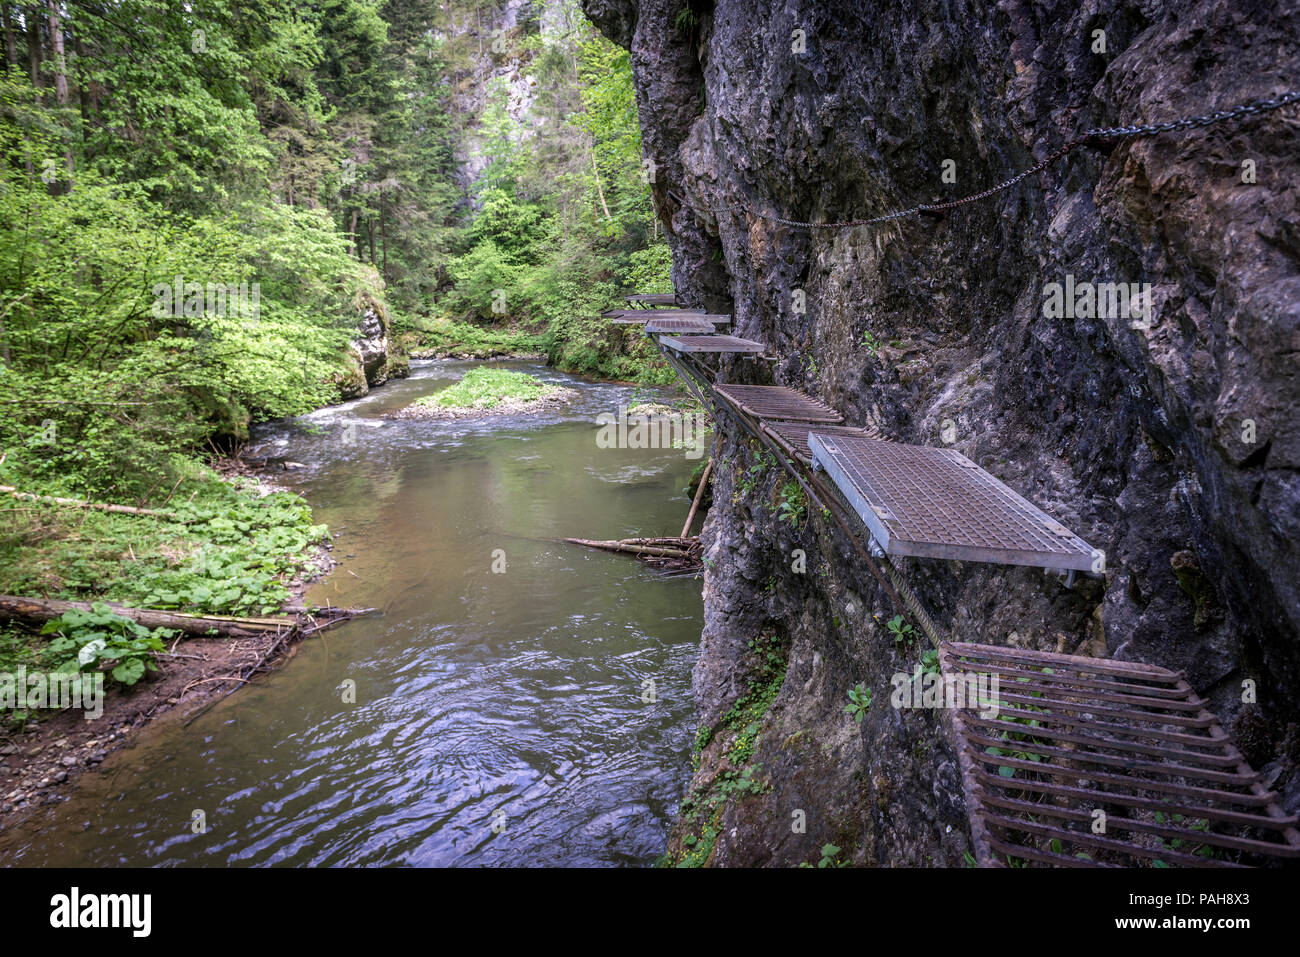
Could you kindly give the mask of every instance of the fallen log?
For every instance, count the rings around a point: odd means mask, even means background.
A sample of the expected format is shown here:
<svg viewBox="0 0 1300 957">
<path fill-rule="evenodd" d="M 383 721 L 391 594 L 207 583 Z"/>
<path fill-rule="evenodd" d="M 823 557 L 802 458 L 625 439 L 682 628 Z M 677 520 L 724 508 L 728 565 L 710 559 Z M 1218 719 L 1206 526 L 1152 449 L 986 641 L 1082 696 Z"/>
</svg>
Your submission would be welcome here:
<svg viewBox="0 0 1300 957">
<path fill-rule="evenodd" d="M 297 624 L 297 619 L 292 617 L 266 618 L 243 618 L 224 616 L 206 616 L 170 611 L 133 608 L 110 602 L 97 602 L 107 606 L 116 614 L 130 619 L 147 628 L 165 628 L 177 630 L 189 635 L 206 636 L 214 633 L 229 637 L 241 637 L 260 632 L 291 628 Z M 70 610 L 91 611 L 92 603 L 88 602 L 0 595 L 0 620 L 13 620 L 46 621 L 58 618 Z"/>
<path fill-rule="evenodd" d="M 173 513 L 143 508 L 113 504 L 95 503 L 79 499 L 59 497 L 21 491 L 14 487 L 0 485 L 0 492 L 19 500 L 43 502 L 66 507 L 86 508 L 115 513 L 163 518 L 177 520 Z"/>
</svg>

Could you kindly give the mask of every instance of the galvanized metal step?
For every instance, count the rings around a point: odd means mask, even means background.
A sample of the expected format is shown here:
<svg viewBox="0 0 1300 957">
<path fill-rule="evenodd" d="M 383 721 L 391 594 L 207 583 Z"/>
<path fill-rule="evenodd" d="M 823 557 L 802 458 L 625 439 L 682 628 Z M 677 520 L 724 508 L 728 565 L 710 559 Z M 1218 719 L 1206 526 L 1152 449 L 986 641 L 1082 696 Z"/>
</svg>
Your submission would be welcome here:
<svg viewBox="0 0 1300 957">
<path fill-rule="evenodd" d="M 722 325 L 732 322 L 731 314 L 710 314 L 697 311 L 681 309 L 657 309 L 655 310 L 612 310 L 602 316 L 615 324 L 639 324 L 647 322 L 656 317 L 667 318 L 690 318 L 705 319 L 715 325 Z"/>
<path fill-rule="evenodd" d="M 820 434 L 814 429 L 807 438 L 814 465 L 824 470 L 860 515 L 885 554 L 1087 571 L 1093 568 L 1101 553 L 956 450 L 906 445 L 869 438 Z"/>
<path fill-rule="evenodd" d="M 713 322 L 703 317 L 687 316 L 685 317 L 657 317 L 649 319 L 646 323 L 645 330 L 647 334 L 675 333 L 682 334 L 700 333 L 711 334 L 716 330 Z"/>
<path fill-rule="evenodd" d="M 729 335 L 713 335 L 709 336 L 689 336 L 667 337 L 659 341 L 676 352 L 687 353 L 741 354 L 757 354 L 763 352 L 765 347 L 760 343 Z"/>
<path fill-rule="evenodd" d="M 812 456 L 807 439 L 809 432 L 814 430 L 822 434 L 836 436 L 852 436 L 882 439 L 878 431 L 872 428 L 865 428 L 829 425 L 811 422 L 786 421 L 774 419 L 766 419 L 760 422 L 761 427 L 786 454 L 808 466 L 812 466 Z"/>
<path fill-rule="evenodd" d="M 903 706 L 942 707 L 951 711 L 977 862 L 982 866 L 1007 866 L 1021 861 L 1060 866 L 1131 866 L 1144 863 L 1196 866 L 1240 866 L 1277 858 L 1300 859 L 1300 840 L 1295 817 L 1286 815 L 1182 674 L 1151 665 L 985 645 L 944 642 L 939 649 L 940 674 L 915 679 Z"/>
<path fill-rule="evenodd" d="M 658 305 L 669 306 L 676 304 L 676 298 L 675 294 L 653 294 L 638 293 L 634 294 L 630 294 L 624 297 L 626 302 L 650 306 L 654 306 Z"/>
</svg>

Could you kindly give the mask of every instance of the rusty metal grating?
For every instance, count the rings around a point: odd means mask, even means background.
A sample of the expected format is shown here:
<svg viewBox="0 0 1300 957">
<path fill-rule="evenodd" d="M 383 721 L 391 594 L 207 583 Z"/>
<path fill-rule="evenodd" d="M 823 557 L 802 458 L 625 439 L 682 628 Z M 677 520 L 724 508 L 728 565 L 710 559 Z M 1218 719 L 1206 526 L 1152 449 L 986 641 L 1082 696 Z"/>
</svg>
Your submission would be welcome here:
<svg viewBox="0 0 1300 957">
<path fill-rule="evenodd" d="M 631 303 L 642 304 L 646 306 L 662 305 L 663 306 L 671 306 L 677 303 L 675 294 L 651 294 L 639 293 L 625 296 L 625 301 Z"/>
<path fill-rule="evenodd" d="M 713 323 L 706 319 L 693 317 L 666 317 L 662 318 L 652 318 L 646 322 L 646 333 L 713 333 L 715 328 Z"/>
<path fill-rule="evenodd" d="M 907 445 L 877 439 L 824 435 L 815 430 L 807 437 L 815 466 L 824 469 L 866 523 L 876 541 L 887 554 L 1032 566 L 1068 570 L 1091 570 L 1098 555 L 1091 546 L 955 450 Z"/>
<path fill-rule="evenodd" d="M 721 353 L 754 354 L 760 353 L 765 349 L 762 344 L 754 341 L 728 335 L 692 336 L 688 335 L 661 339 L 662 344 L 682 353 Z"/>
<path fill-rule="evenodd" d="M 827 425 L 814 423 L 771 420 L 765 420 L 760 423 L 762 428 L 776 443 L 788 455 L 808 466 L 812 465 L 812 454 L 808 444 L 807 437 L 810 431 L 814 430 L 823 435 L 842 436 L 855 436 L 882 439 L 878 431 L 873 428 Z"/>
<path fill-rule="evenodd" d="M 743 412 L 760 419 L 779 419 L 821 423 L 843 423 L 843 416 L 825 403 L 793 388 L 782 386 L 767 386 L 718 384 L 713 387 L 716 392 L 733 403 Z"/>
<path fill-rule="evenodd" d="M 952 715 L 977 861 L 982 867 L 1027 863 L 1064 866 L 1239 866 L 1300 857 L 1296 816 L 1288 816 L 1181 674 L 1150 665 L 946 641 L 939 647 L 940 671 L 948 687 L 986 690 L 981 694 L 953 695 Z"/>
</svg>

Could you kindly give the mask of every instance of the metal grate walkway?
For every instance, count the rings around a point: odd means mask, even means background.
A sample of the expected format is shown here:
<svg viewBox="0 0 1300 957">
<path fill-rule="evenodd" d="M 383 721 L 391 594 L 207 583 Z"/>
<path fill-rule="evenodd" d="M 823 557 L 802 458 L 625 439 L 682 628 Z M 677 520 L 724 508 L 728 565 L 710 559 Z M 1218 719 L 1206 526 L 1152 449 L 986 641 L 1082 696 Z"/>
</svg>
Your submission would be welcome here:
<svg viewBox="0 0 1300 957">
<path fill-rule="evenodd" d="M 823 402 L 795 389 L 782 386 L 766 386 L 717 384 L 713 390 L 735 404 L 742 412 L 760 419 L 776 419 L 823 423 L 843 423 L 843 416 Z"/>
<path fill-rule="evenodd" d="M 677 301 L 675 294 L 654 294 L 638 293 L 628 295 L 624 297 L 626 302 L 648 306 L 670 306 L 675 305 Z"/>
<path fill-rule="evenodd" d="M 688 336 L 668 337 L 661 340 L 662 344 L 680 353 L 739 354 L 757 354 L 763 352 L 764 346 L 760 343 L 729 335 L 711 335 L 707 336 Z"/>
<path fill-rule="evenodd" d="M 716 325 L 731 323 L 732 317 L 728 314 L 710 314 L 692 310 L 664 309 L 654 309 L 652 310 L 612 310 L 602 316 L 615 324 L 640 324 L 645 323 L 656 317 L 665 318 L 689 318 L 704 319 Z"/>
<path fill-rule="evenodd" d="M 703 317 L 688 316 L 686 317 L 657 317 L 649 319 L 646 323 L 645 330 L 647 334 L 676 333 L 712 333 L 716 330 L 713 322 Z"/>
<path fill-rule="evenodd" d="M 884 439 L 875 429 L 767 419 L 761 422 L 762 429 L 788 454 L 806 466 L 812 466 L 812 454 L 808 444 L 808 434 L 813 430 L 823 435 L 838 436 L 849 436 Z"/>
<path fill-rule="evenodd" d="M 1300 858 L 1296 818 L 1280 811 L 1275 794 L 1267 789 L 1181 674 L 1151 665 L 946 641 L 940 645 L 941 688 L 953 688 L 947 702 L 953 721 L 977 860 L 981 866 L 1005 866 L 1015 860 L 1062 866 L 1130 866 L 1148 861 L 1189 866 L 1235 866 L 1262 863 L 1269 858 Z"/>
<path fill-rule="evenodd" d="M 1091 546 L 955 450 L 915 446 L 851 436 L 820 435 L 815 429 L 807 438 L 815 466 L 824 469 L 865 522 L 885 554 L 1032 566 L 1068 570 L 1090 570 L 1096 560 Z"/>
</svg>

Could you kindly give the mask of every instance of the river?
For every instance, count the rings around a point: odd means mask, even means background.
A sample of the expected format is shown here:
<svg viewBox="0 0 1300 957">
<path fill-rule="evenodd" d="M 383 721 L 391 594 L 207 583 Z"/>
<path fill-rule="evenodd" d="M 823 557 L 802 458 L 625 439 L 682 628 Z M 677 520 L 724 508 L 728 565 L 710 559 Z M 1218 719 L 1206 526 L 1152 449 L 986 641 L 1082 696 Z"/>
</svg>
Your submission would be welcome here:
<svg viewBox="0 0 1300 957">
<path fill-rule="evenodd" d="M 477 362 L 416 362 L 412 375 L 353 402 L 257 429 L 254 445 L 304 465 L 281 480 L 311 502 L 318 522 L 330 525 L 340 566 L 307 593 L 309 602 L 381 607 L 383 616 L 356 620 L 306 642 L 286 664 L 188 724 L 164 718 L 83 778 L 70 800 L 42 809 L 0 841 L 0 858 L 22 865 L 445 865 L 572 866 L 647 865 L 658 856 L 686 780 L 693 727 L 689 680 L 703 620 L 699 580 L 662 580 L 631 558 L 548 541 L 559 536 L 610 538 L 677 533 L 689 504 L 683 489 L 695 463 L 679 451 L 598 449 L 595 417 L 630 399 L 630 387 L 580 381 L 532 362 L 494 362 L 579 391 L 568 410 L 540 417 L 450 422 L 383 419 L 382 414 L 452 383 Z M 355 682 L 355 704 L 344 701 L 349 682 Z"/>
</svg>

